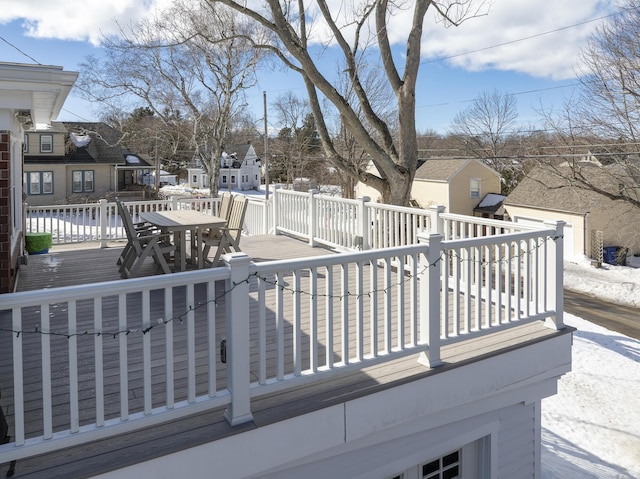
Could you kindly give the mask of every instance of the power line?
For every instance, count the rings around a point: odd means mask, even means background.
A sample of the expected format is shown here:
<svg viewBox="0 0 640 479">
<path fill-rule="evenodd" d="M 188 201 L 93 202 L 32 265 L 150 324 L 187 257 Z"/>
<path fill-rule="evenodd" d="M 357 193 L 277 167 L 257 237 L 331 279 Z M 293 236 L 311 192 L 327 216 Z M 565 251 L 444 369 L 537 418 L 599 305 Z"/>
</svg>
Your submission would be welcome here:
<svg viewBox="0 0 640 479">
<path fill-rule="evenodd" d="M 16 50 L 20 53 L 34 62 L 39 65 L 43 65 L 42 64 L 29 55 L 13 44 L 4 38 L 5 37 L 0 36 L 0 39 Z"/>
<path fill-rule="evenodd" d="M 430 60 L 425 60 L 420 64 L 433 63 L 480 52 L 504 46 L 539 37 L 584 25 L 590 23 L 603 20 L 623 13 L 623 9 L 605 16 L 600 17 L 588 20 L 567 26 L 562 27 L 552 30 L 532 35 L 486 47 L 439 58 Z"/>
</svg>

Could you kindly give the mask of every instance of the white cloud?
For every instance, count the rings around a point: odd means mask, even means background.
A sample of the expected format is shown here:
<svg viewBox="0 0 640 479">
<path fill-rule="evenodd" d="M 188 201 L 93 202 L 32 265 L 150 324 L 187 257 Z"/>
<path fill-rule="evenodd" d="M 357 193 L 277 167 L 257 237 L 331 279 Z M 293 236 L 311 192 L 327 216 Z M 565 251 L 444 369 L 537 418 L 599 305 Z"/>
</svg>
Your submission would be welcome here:
<svg viewBox="0 0 640 479">
<path fill-rule="evenodd" d="M 22 20 L 26 33 L 34 38 L 88 41 L 94 45 L 99 45 L 102 35 L 116 33 L 117 29 L 116 19 L 121 25 L 126 27 L 130 21 L 142 18 L 159 5 L 170 3 L 170 0 L 62 0 L 34 0 L 28 1 L 0 0 L 0 24 L 16 20 Z"/>
<path fill-rule="evenodd" d="M 471 71 L 491 69 L 524 73 L 532 76 L 557 80 L 575 77 L 575 68 L 580 50 L 585 44 L 588 37 L 603 21 L 588 21 L 611 14 L 615 9 L 611 4 L 597 0 L 568 0 L 545 4 L 535 0 L 510 0 L 493 3 L 488 15 L 468 20 L 459 27 L 444 28 L 441 24 L 434 25 L 431 20 L 425 27 L 423 49 L 425 56 L 431 59 L 447 57 L 450 64 Z M 461 53 L 474 51 L 466 55 L 455 56 Z M 495 48 L 488 48 L 496 45 L 503 45 Z"/>
<path fill-rule="evenodd" d="M 423 54 L 425 60 L 452 57 L 446 60 L 450 64 L 468 71 L 480 71 L 490 69 L 523 73 L 536 77 L 558 80 L 574 77 L 578 55 L 588 36 L 600 22 L 592 22 L 570 28 L 564 28 L 613 13 L 615 6 L 599 0 L 567 0 L 546 4 L 537 0 L 493 1 L 488 15 L 470 19 L 458 27 L 445 28 L 441 23 L 434 24 L 432 12 L 424 27 Z M 0 23 L 23 19 L 28 34 L 37 38 L 50 38 L 74 40 L 86 40 L 97 46 L 104 34 L 116 33 L 117 27 L 115 20 L 125 27 L 132 21 L 142 18 L 154 9 L 170 5 L 173 0 L 34 0 L 28 1 L 0 0 Z M 411 21 L 413 1 L 396 3 L 403 6 L 390 20 L 390 37 L 396 41 L 404 41 Z M 333 12 L 353 11 L 353 5 L 360 4 L 359 0 L 328 0 Z M 326 26 L 314 25 L 315 34 L 328 33 Z M 563 29 L 555 33 L 539 35 L 556 29 Z M 527 37 L 535 37 L 524 41 L 515 41 Z M 454 56 L 471 51 L 475 52 L 466 55 Z M 481 50 L 499 44 L 503 46 Z"/>
</svg>

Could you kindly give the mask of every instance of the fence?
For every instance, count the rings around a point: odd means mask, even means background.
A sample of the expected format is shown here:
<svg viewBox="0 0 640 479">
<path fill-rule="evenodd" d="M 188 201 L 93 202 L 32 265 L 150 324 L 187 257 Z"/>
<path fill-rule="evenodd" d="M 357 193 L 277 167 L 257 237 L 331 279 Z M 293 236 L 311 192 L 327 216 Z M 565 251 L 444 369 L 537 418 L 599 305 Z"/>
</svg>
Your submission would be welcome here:
<svg viewBox="0 0 640 479">
<path fill-rule="evenodd" d="M 251 398 L 321 380 L 348 369 L 358 369 L 418 352 L 429 367 L 439 366 L 441 347 L 539 319 L 550 318 L 555 328 L 562 328 L 562 223 L 546 229 L 446 241 L 437 233 L 419 235 L 418 244 L 300 259 L 255 263 L 241 252 L 225 256 L 225 267 L 130 280 L 4 295 L 0 312 L 2 328 L 2 349 L 12 352 L 12 369 L 1 373 L 12 380 L 12 387 L 2 391 L 14 397 L 15 440 L 11 445 L 0 446 L 0 463 L 168 421 L 197 411 L 227 405 L 226 419 L 233 425 L 251 420 Z M 363 204 L 345 207 L 345 216 L 357 212 Z M 296 228 L 304 229 L 300 218 Z"/>
</svg>

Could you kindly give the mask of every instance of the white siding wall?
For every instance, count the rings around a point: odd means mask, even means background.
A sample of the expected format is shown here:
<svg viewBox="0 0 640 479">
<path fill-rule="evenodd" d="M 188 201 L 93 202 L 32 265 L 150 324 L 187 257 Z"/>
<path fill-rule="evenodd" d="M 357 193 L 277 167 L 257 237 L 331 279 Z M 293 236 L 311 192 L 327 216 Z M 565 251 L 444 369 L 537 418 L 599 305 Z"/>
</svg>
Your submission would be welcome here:
<svg viewBox="0 0 640 479">
<path fill-rule="evenodd" d="M 483 444 L 487 447 L 479 452 L 491 474 L 479 477 L 494 479 L 538 478 L 540 449 L 540 423 L 537 408 L 541 399 L 555 393 L 557 379 L 570 369 L 571 334 L 565 334 L 457 368 L 452 368 L 424 378 L 283 421 L 256 427 L 213 443 L 202 445 L 102 475 L 100 479 L 136 479 L 140 477 L 208 477 L 212 471 L 220 471 L 220 477 L 239 477 L 293 479 L 382 479 L 395 476 L 469 444 Z M 477 478 L 477 466 L 463 475 L 465 479 Z"/>
<path fill-rule="evenodd" d="M 534 479 L 536 443 L 535 439 L 537 435 L 534 404 L 519 404 L 500 411 L 500 427 L 498 437 L 498 446 L 500 453 L 498 473 L 498 478 L 523 479 Z"/>
</svg>

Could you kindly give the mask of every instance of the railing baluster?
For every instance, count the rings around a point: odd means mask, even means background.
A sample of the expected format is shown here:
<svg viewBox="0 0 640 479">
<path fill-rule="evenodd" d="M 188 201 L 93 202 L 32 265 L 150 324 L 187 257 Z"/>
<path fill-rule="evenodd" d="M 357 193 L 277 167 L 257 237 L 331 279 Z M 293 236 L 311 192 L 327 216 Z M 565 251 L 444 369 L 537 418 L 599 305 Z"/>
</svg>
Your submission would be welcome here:
<svg viewBox="0 0 640 479">
<path fill-rule="evenodd" d="M 267 310 L 265 302 L 266 302 L 266 281 L 259 277 L 258 282 L 258 323 L 259 371 L 258 382 L 262 385 L 266 384 L 267 364 L 267 349 L 266 347 L 267 335 L 266 314 Z"/>
<path fill-rule="evenodd" d="M 378 323 L 379 319 L 378 310 L 378 267 L 377 262 L 374 260 L 369 262 L 370 274 L 370 318 L 371 340 L 371 354 L 374 358 L 379 356 L 379 352 Z"/>
<path fill-rule="evenodd" d="M 121 421 L 126 421 L 129 417 L 128 394 L 129 394 L 128 381 L 127 334 L 123 334 L 127 329 L 127 298 L 125 293 L 118 296 L 119 304 L 118 308 L 119 320 L 119 332 L 118 336 L 119 346 L 119 372 L 120 394 L 120 417 Z"/>
<path fill-rule="evenodd" d="M 383 296 L 384 304 L 384 329 L 383 333 L 384 337 L 384 347 L 387 354 L 391 352 L 392 348 L 392 321 L 391 282 L 391 271 L 392 267 L 391 262 L 391 258 L 387 256 L 383 260 L 384 264 L 384 268 L 383 272 L 384 276 L 384 292 Z"/>
<path fill-rule="evenodd" d="M 187 337 L 187 370 L 188 374 L 187 389 L 187 401 L 191 403 L 195 402 L 196 396 L 196 370 L 195 365 L 196 361 L 195 340 L 195 311 L 194 284 L 186 284 L 186 297 L 187 311 L 186 315 Z"/>
<path fill-rule="evenodd" d="M 141 324 L 142 330 L 147 332 L 143 334 L 142 343 L 143 363 L 142 367 L 143 377 L 143 387 L 144 409 L 144 413 L 148 415 L 151 414 L 152 404 L 151 372 L 151 347 L 150 312 L 150 293 L 148 289 L 145 289 L 142 293 L 142 313 Z"/>
<path fill-rule="evenodd" d="M 309 307 L 310 311 L 310 331 L 309 335 L 310 345 L 310 364 L 309 369 L 314 372 L 317 372 L 318 368 L 318 308 L 317 299 L 318 277 L 318 273 L 317 268 L 314 267 L 310 269 L 310 297 L 309 295 L 310 301 Z"/>
<path fill-rule="evenodd" d="M 333 291 L 334 287 L 333 270 L 333 266 L 327 266 L 325 269 L 326 278 L 325 279 L 325 291 L 326 299 L 325 297 L 326 315 L 326 334 L 325 338 L 326 346 L 326 366 L 333 369 L 334 363 L 334 328 Z"/>
<path fill-rule="evenodd" d="M 175 391 L 174 368 L 174 323 L 171 319 L 173 318 L 173 293 L 171 288 L 164 288 L 164 317 L 162 323 L 165 334 L 165 363 L 166 385 L 166 407 L 173 410 L 175 403 Z"/>
<path fill-rule="evenodd" d="M 341 287 L 341 302 L 342 306 L 341 317 L 341 351 L 343 362 L 346 365 L 350 363 L 349 343 L 349 270 L 348 264 L 342 264 L 341 267 L 342 278 Z"/>
<path fill-rule="evenodd" d="M 51 357 L 50 313 L 50 304 L 42 304 L 40 316 L 42 336 L 41 334 L 41 340 L 42 384 L 43 410 L 43 438 L 49 439 L 53 436 L 52 423 L 52 383 L 51 368 L 54 364 Z"/>
<path fill-rule="evenodd" d="M 301 324 L 300 285 L 300 271 L 293 271 L 293 295 L 292 299 L 293 303 L 293 310 L 292 312 L 294 321 L 293 328 L 293 335 L 294 339 L 293 346 L 293 365 L 294 375 L 298 377 L 301 373 L 302 355 L 302 331 Z"/>
<path fill-rule="evenodd" d="M 406 315 L 404 299 L 405 295 L 405 269 L 404 269 L 406 258 L 402 255 L 397 256 L 397 266 L 396 270 L 397 282 L 396 292 L 397 308 L 397 322 L 396 326 L 397 342 L 397 347 L 399 350 L 403 350 L 405 345 L 405 321 L 407 320 Z"/>
<path fill-rule="evenodd" d="M 15 442 L 18 447 L 24 445 L 25 439 L 25 425 L 24 421 L 25 417 L 24 392 L 23 341 L 24 335 L 17 333 L 13 333 L 13 349 L 14 413 L 14 422 Z M 14 331 L 23 331 L 22 318 L 22 308 L 18 306 L 12 309 L 12 327 Z"/>
<path fill-rule="evenodd" d="M 276 275 L 276 340 L 277 347 L 276 366 L 276 378 L 281 381 L 284 377 L 284 296 L 284 276 L 282 272 L 278 272 Z"/>
<path fill-rule="evenodd" d="M 93 325 L 95 333 L 94 336 L 94 371 L 95 391 L 96 427 L 103 427 L 105 419 L 104 386 L 104 370 L 103 347 L 103 315 L 102 311 L 103 297 L 95 297 L 93 304 L 93 310 L 94 318 Z"/>
<path fill-rule="evenodd" d="M 67 302 L 68 312 L 68 319 L 69 371 L 69 396 L 70 418 L 70 431 L 76 434 L 79 430 L 79 396 L 78 373 L 78 353 L 77 342 L 78 338 L 77 334 L 77 304 L 75 300 L 71 300 Z"/>
<path fill-rule="evenodd" d="M 208 374 L 208 391 L 209 397 L 214 397 L 217 391 L 217 363 L 216 322 L 216 312 L 215 303 L 212 302 L 216 296 L 215 289 L 216 281 L 209 281 L 207 284 L 207 340 Z"/>
<path fill-rule="evenodd" d="M 355 356 L 358 361 L 362 361 L 364 354 L 364 320 L 363 316 L 364 294 L 364 281 L 363 283 L 364 266 L 363 262 L 358 261 L 355 266 L 356 297 L 355 328 L 356 352 Z"/>
</svg>

